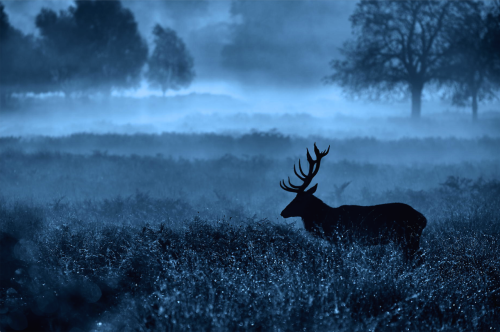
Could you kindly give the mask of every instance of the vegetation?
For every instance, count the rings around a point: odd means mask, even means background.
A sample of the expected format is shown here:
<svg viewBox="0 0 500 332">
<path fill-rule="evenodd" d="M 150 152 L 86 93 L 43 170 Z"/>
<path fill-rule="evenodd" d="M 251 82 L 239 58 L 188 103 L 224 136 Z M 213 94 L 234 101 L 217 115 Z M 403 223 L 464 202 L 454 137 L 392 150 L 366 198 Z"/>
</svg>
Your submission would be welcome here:
<svg viewBox="0 0 500 332">
<path fill-rule="evenodd" d="M 493 84 L 499 78 L 497 48 L 493 46 L 499 35 L 498 18 L 492 8 L 484 6 L 482 2 L 464 1 L 364 1 L 358 2 L 355 12 L 350 17 L 355 38 L 345 43 L 341 50 L 345 59 L 335 59 L 330 63 L 334 73 L 326 78 L 326 82 L 333 82 L 356 94 L 363 92 L 378 98 L 383 93 L 390 91 L 395 95 L 411 94 L 411 114 L 413 118 L 420 118 L 422 93 L 426 84 L 455 82 L 454 102 L 472 97 L 475 117 L 477 117 L 477 98 L 485 96 L 491 89 L 488 85 Z"/>
<path fill-rule="evenodd" d="M 370 137 L 357 137 L 345 139 L 317 137 L 299 137 L 283 135 L 276 132 L 253 132 L 237 136 L 211 133 L 201 134 L 175 133 L 122 135 L 118 134 L 96 134 L 80 133 L 59 137 L 42 136 L 22 137 L 0 137 L 0 152 L 10 151 L 37 154 L 49 152 L 68 153 L 74 155 L 89 155 L 96 154 L 149 156 L 154 157 L 159 155 L 177 158 L 181 157 L 189 160 L 198 159 L 216 159 L 229 155 L 243 157 L 265 156 L 272 160 L 282 160 L 286 158 L 294 158 L 292 165 L 299 158 L 304 158 L 305 148 L 314 142 L 322 146 L 332 145 L 332 155 L 326 163 L 361 163 L 356 168 L 364 163 L 385 164 L 390 170 L 390 165 L 398 164 L 409 165 L 443 164 L 442 167 L 452 164 L 471 162 L 475 165 L 480 161 L 498 161 L 500 157 L 500 138 L 486 136 L 472 139 L 428 137 L 423 139 L 413 138 L 404 138 L 396 140 L 383 140 Z M 500 129 L 500 123 L 493 118 L 491 128 L 479 127 L 483 131 L 495 132 Z M 479 174 L 468 175 L 465 171 L 461 176 L 479 176 Z M 336 169 L 332 176 L 339 175 Z M 435 167 L 430 166 L 430 171 Z"/>
<path fill-rule="evenodd" d="M 138 84 L 140 77 L 141 70 L 147 58 L 148 50 L 146 43 L 139 34 L 137 24 L 131 11 L 124 8 L 119 1 L 76 1 L 75 6 L 69 7 L 67 11 L 62 11 L 58 14 L 51 10 L 44 9 L 36 16 L 36 25 L 40 32 L 41 40 L 51 76 L 52 85 L 47 82 L 49 91 L 63 91 L 67 95 L 74 92 L 109 92 L 113 88 L 127 88 Z"/>
<path fill-rule="evenodd" d="M 146 75 L 150 85 L 153 87 L 160 87 L 163 94 L 169 89 L 177 90 L 183 87 L 188 87 L 194 77 L 193 60 L 186 47 L 183 41 L 179 38 L 174 30 L 168 28 L 164 28 L 158 24 L 153 29 L 155 48 L 148 61 L 148 71 Z"/>
<path fill-rule="evenodd" d="M 148 49 L 145 39 L 140 35 L 134 15 L 117 0 L 111 1 L 75 1 L 75 4 L 58 13 L 46 8 L 42 9 L 34 20 L 39 33 L 39 37 L 24 34 L 10 24 L 4 7 L 0 2 L 0 53 L 2 60 L 0 67 L 2 74 L 0 85 L 0 101 L 3 108 L 12 107 L 14 94 L 24 95 L 30 93 L 56 93 L 63 92 L 65 96 L 86 96 L 100 93 L 108 96 L 113 89 L 124 89 L 137 87 L 142 78 L 143 69 L 148 60 Z M 192 69 L 193 61 L 189 56 L 182 40 L 178 38 L 173 30 L 167 30 L 170 43 L 174 42 L 175 48 L 165 49 L 165 38 L 160 38 L 163 48 L 158 48 L 158 42 L 149 62 L 155 68 L 166 68 L 165 56 L 170 64 L 169 70 L 173 73 L 168 88 L 184 87 L 193 77 Z M 150 81 L 157 84 L 159 78 L 155 77 Z M 159 52 L 163 58 L 163 62 L 158 62 Z M 153 33 L 158 36 L 158 32 Z"/>
<path fill-rule="evenodd" d="M 1 260 L 8 263 L 0 275 L 0 330 L 120 330 L 127 331 L 173 330 L 271 330 L 362 331 L 380 329 L 392 331 L 463 331 L 500 329 L 500 263 L 495 255 L 500 249 L 500 183 L 498 179 L 498 162 L 411 165 L 325 161 L 318 177 L 318 196 L 331 205 L 343 203 L 369 204 L 398 201 L 409 204 L 425 214 L 429 221 L 422 237 L 424 264 L 415 268 L 406 267 L 398 250 L 391 246 L 336 245 L 309 235 L 299 226 L 276 218 L 291 198 L 278 187 L 279 180 L 290 171 L 292 159 L 276 160 L 269 156 L 241 157 L 230 156 L 189 160 L 158 156 L 121 155 L 98 153 L 84 155 L 56 152 L 19 152 L 3 150 L 0 156 L 1 195 L 0 208 Z M 339 202 L 335 202 L 335 185 L 352 179 Z"/>
<path fill-rule="evenodd" d="M 43 69 L 45 62 L 39 43 L 31 36 L 27 36 L 10 24 L 7 14 L 5 12 L 3 4 L 0 3 L 0 59 L 0 70 L 1 74 L 0 85 L 0 106 L 8 105 L 12 104 L 12 95 L 15 93 L 20 93 L 28 91 L 37 92 L 43 92 L 44 86 L 48 79 L 48 72 Z"/>
<path fill-rule="evenodd" d="M 472 14 L 467 17 L 468 22 L 466 23 L 467 29 L 460 29 L 455 37 L 458 41 L 455 47 L 455 58 L 454 63 L 451 67 L 452 76 L 451 81 L 453 88 L 452 101 L 455 105 L 462 106 L 466 106 L 470 105 L 472 109 L 473 120 L 477 120 L 478 110 L 478 105 L 479 101 L 497 98 L 495 92 L 500 86 L 500 51 L 499 47 L 500 39 L 500 2 L 496 2 L 496 8 L 487 10 L 488 14 L 477 12 Z"/>
<path fill-rule="evenodd" d="M 351 17 L 355 38 L 345 44 L 341 50 L 345 58 L 331 61 L 333 73 L 326 78 L 326 82 L 335 83 L 356 94 L 364 93 L 377 98 L 388 91 L 396 92 L 390 97 L 412 95 L 412 117 L 420 117 L 422 92 L 426 86 L 436 83 L 446 87 L 444 91 L 455 105 L 471 105 L 476 119 L 479 101 L 493 98 L 500 85 L 500 63 L 498 47 L 500 35 L 498 2 L 469 1 L 360 1 Z M 12 108 L 16 101 L 22 101 L 26 105 L 25 97 L 44 94 L 86 97 L 101 94 L 107 96 L 114 90 L 137 88 L 142 79 L 146 78 L 151 87 L 158 88 L 163 92 L 188 87 L 194 78 L 194 61 L 183 41 L 173 29 L 157 24 L 153 30 L 154 48 L 149 54 L 145 39 L 139 33 L 134 14 L 118 0 L 108 1 L 78 1 L 58 13 L 49 9 L 42 9 L 35 17 L 36 34 L 26 35 L 10 24 L 4 7 L 0 2 L 0 70 L 2 74 L 0 84 L 0 104 L 3 109 Z M 262 74 L 248 76 L 246 81 L 267 77 L 273 72 L 294 72 L 292 62 L 311 65 L 311 61 L 290 58 L 298 44 L 293 42 L 282 45 L 284 58 L 276 63 L 262 50 L 275 48 L 275 44 L 268 36 L 270 27 L 262 23 L 257 12 L 265 15 L 271 11 L 281 11 L 281 6 L 267 3 L 233 3 L 229 13 L 236 17 L 245 16 L 248 22 L 232 25 L 232 43 L 221 41 L 222 49 L 221 54 L 215 47 L 210 58 L 220 56 L 224 67 L 233 69 L 242 68 L 244 72 L 256 71 Z M 309 47 L 314 55 L 314 45 L 322 43 L 319 39 L 309 44 L 310 37 L 297 39 L 301 47 Z M 274 18 L 282 29 L 287 27 L 291 18 L 286 15 L 278 15 Z M 294 80 L 294 84 L 303 85 L 305 77 L 287 75 L 285 81 Z M 304 13 L 323 13 L 322 7 L 309 11 L 306 4 Z M 303 4 L 294 3 L 294 12 L 300 12 Z M 245 31 L 248 23 L 255 31 Z M 266 82 L 256 81 L 261 87 Z M 246 17 L 247 12 L 254 16 Z"/>
</svg>

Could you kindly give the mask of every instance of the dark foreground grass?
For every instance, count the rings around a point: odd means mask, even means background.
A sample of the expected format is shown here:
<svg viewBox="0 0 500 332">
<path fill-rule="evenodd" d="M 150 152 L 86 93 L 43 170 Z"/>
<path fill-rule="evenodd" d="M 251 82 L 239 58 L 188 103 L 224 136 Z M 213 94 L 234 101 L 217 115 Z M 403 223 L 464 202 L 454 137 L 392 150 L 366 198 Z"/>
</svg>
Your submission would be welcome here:
<svg viewBox="0 0 500 332">
<path fill-rule="evenodd" d="M 392 246 L 363 247 L 355 244 L 347 246 L 337 245 L 312 237 L 295 226 L 241 217 L 223 220 L 203 220 L 197 217 L 178 223 L 161 224 L 153 206 L 163 206 L 160 201 L 143 196 L 135 200 L 147 201 L 142 205 L 134 205 L 135 218 L 143 218 L 144 223 L 125 226 L 108 215 L 117 201 L 103 201 L 87 207 L 89 220 L 74 217 L 78 206 L 37 206 L 9 202 L 0 203 L 1 251 L 0 330 L 75 331 L 342 331 L 490 331 L 500 330 L 500 240 L 498 206 L 496 200 L 485 202 L 475 208 L 465 209 L 433 222 L 424 230 L 423 245 L 426 263 L 417 267 L 406 267 L 399 252 Z M 124 208 L 116 207 L 116 213 L 122 213 Z"/>
<path fill-rule="evenodd" d="M 86 155 L 57 152 L 28 153 L 11 150 L 0 153 L 0 236 L 0 331 L 237 331 L 492 331 L 500 329 L 500 212 L 500 187 L 498 162 L 490 158 L 485 161 L 399 165 L 333 160 L 324 164 L 316 179 L 319 183 L 318 197 L 330 205 L 349 204 L 368 205 L 391 202 L 406 202 L 427 216 L 429 223 L 423 234 L 424 263 L 416 267 L 404 266 L 400 253 L 392 245 L 368 247 L 332 244 L 309 235 L 300 228 L 276 218 L 292 197 L 278 188 L 279 180 L 291 174 L 296 157 L 284 160 L 259 156 L 237 157 L 228 155 L 205 160 L 189 160 L 158 156 L 117 155 L 97 152 Z M 343 194 L 336 191 L 337 186 L 348 181 L 353 181 Z"/>
</svg>

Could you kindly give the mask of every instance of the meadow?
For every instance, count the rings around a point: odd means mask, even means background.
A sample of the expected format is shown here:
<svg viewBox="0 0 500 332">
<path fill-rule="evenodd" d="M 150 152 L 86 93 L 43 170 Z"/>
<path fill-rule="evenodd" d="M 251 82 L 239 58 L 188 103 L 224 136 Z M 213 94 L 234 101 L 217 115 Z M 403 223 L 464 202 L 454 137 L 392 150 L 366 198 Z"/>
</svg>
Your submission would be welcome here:
<svg viewBox="0 0 500 332">
<path fill-rule="evenodd" d="M 238 136 L 209 134 L 113 135 L 78 134 L 60 137 L 0 137 L 0 256 L 3 268 L 0 273 L 0 330 L 51 331 L 335 331 L 491 331 L 500 330 L 500 187 L 500 138 L 439 138 L 384 140 L 369 138 L 329 139 L 322 137 L 297 137 L 257 132 Z M 423 265 L 407 266 L 396 246 L 366 246 L 328 242 L 305 233 L 299 219 L 283 219 L 278 214 L 294 197 L 279 188 L 279 181 L 293 176 L 293 165 L 315 141 L 320 149 L 332 146 L 314 182 L 319 182 L 317 196 L 331 206 L 346 204 L 368 205 L 403 201 L 425 214 L 429 223 L 422 236 Z M 351 182 L 343 191 L 339 189 L 345 182 Z"/>
</svg>

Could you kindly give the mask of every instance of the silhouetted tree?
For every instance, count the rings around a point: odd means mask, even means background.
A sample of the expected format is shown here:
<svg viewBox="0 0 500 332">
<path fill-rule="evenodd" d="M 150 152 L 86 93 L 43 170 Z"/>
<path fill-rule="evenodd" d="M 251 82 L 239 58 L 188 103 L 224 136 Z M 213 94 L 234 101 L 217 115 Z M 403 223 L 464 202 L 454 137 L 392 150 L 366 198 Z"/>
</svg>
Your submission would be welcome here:
<svg viewBox="0 0 500 332">
<path fill-rule="evenodd" d="M 44 53 L 47 59 L 51 77 L 52 89 L 63 91 L 67 97 L 73 91 L 77 90 L 77 79 L 84 59 L 83 54 L 84 45 L 76 40 L 76 24 L 73 18 L 74 7 L 70 7 L 69 11 L 62 11 L 58 14 L 51 10 L 43 8 L 36 18 L 36 25 L 40 31 L 42 45 Z"/>
<path fill-rule="evenodd" d="M 157 24 L 153 29 L 155 48 L 148 61 L 149 68 L 146 76 L 151 87 L 158 87 L 162 90 L 163 96 L 168 89 L 178 90 L 183 87 L 188 87 L 195 75 L 193 68 L 193 59 L 189 53 L 183 41 L 179 38 L 174 30 L 168 28 L 164 28 Z"/>
<path fill-rule="evenodd" d="M 457 30 L 454 35 L 457 40 L 455 51 L 455 61 L 451 64 L 450 69 L 453 90 L 452 103 L 459 106 L 471 105 L 473 120 L 477 120 L 478 112 L 478 101 L 496 98 L 494 91 L 500 87 L 500 10 L 490 7 L 486 14 L 481 2 L 477 11 L 471 12 L 467 15 L 465 26 Z"/>
<path fill-rule="evenodd" d="M 334 71 L 333 75 L 326 77 L 326 82 L 337 82 L 344 88 L 357 94 L 362 92 L 375 93 L 377 97 L 381 92 L 395 90 L 403 88 L 411 93 L 412 107 L 412 117 L 419 118 L 421 114 L 421 97 L 425 83 L 443 80 L 447 72 L 443 69 L 450 60 L 452 45 L 450 35 L 460 24 L 466 13 L 475 7 L 475 3 L 468 1 L 461 2 L 455 1 L 372 1 L 362 0 L 357 6 L 350 18 L 352 25 L 355 39 L 345 43 L 341 50 L 346 60 L 333 60 L 330 65 Z"/>
<path fill-rule="evenodd" d="M 0 4 L 0 41 L 3 41 L 7 37 L 8 31 L 10 28 L 8 17 L 4 10 L 4 6 L 1 2 Z"/>
<path fill-rule="evenodd" d="M 36 24 L 40 31 L 47 54 L 52 60 L 51 68 L 54 81 L 58 83 L 60 89 L 68 93 L 75 90 L 96 91 L 103 91 L 108 92 L 113 88 L 125 88 L 137 85 L 140 79 L 141 70 L 147 59 L 147 45 L 138 32 L 137 24 L 131 11 L 123 7 L 120 1 L 76 1 L 76 6 L 57 14 L 51 10 L 43 9 L 36 19 Z"/>
<path fill-rule="evenodd" d="M 488 31 L 485 36 L 487 48 L 487 52 L 492 55 L 493 59 L 491 70 L 497 73 L 491 77 L 495 83 L 500 85 L 500 75 L 496 75 L 500 72 L 500 0 L 495 0 L 493 5 L 490 8 L 490 12 L 488 13 L 486 21 L 488 26 L 491 27 Z"/>
<path fill-rule="evenodd" d="M 4 6 L 0 2 L 0 103 L 2 107 L 9 105 L 12 100 L 12 95 L 15 93 L 38 92 L 43 91 L 49 78 L 49 74 L 46 65 L 45 59 L 42 54 L 36 40 L 30 35 L 25 35 L 20 31 L 10 25 L 8 17 L 4 10 Z"/>
</svg>

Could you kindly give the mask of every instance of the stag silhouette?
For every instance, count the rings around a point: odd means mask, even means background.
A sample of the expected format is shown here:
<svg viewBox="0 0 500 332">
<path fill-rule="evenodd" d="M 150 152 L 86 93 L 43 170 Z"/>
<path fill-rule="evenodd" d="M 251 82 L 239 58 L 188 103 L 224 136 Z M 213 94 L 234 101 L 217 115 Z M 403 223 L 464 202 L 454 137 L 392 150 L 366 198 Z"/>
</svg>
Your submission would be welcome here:
<svg viewBox="0 0 500 332">
<path fill-rule="evenodd" d="M 292 184 L 288 176 L 288 186 L 284 180 L 280 181 L 281 189 L 297 194 L 290 204 L 280 213 L 283 218 L 296 217 L 302 217 L 305 229 L 310 233 L 324 237 L 331 241 L 356 241 L 360 243 L 372 245 L 381 244 L 395 243 L 402 248 L 406 259 L 413 259 L 419 251 L 420 239 L 422 232 L 426 225 L 427 221 L 423 215 L 407 204 L 399 203 L 393 203 L 370 206 L 344 205 L 337 208 L 332 208 L 313 195 L 316 191 L 318 184 L 306 190 L 314 177 L 319 171 L 321 159 L 328 154 L 330 147 L 321 153 L 314 143 L 314 150 L 317 160 L 313 160 L 307 148 L 307 160 L 309 164 L 309 169 L 307 174 L 303 172 L 299 158 L 299 174 L 294 166 L 294 173 L 303 183 L 299 186 Z"/>
</svg>

